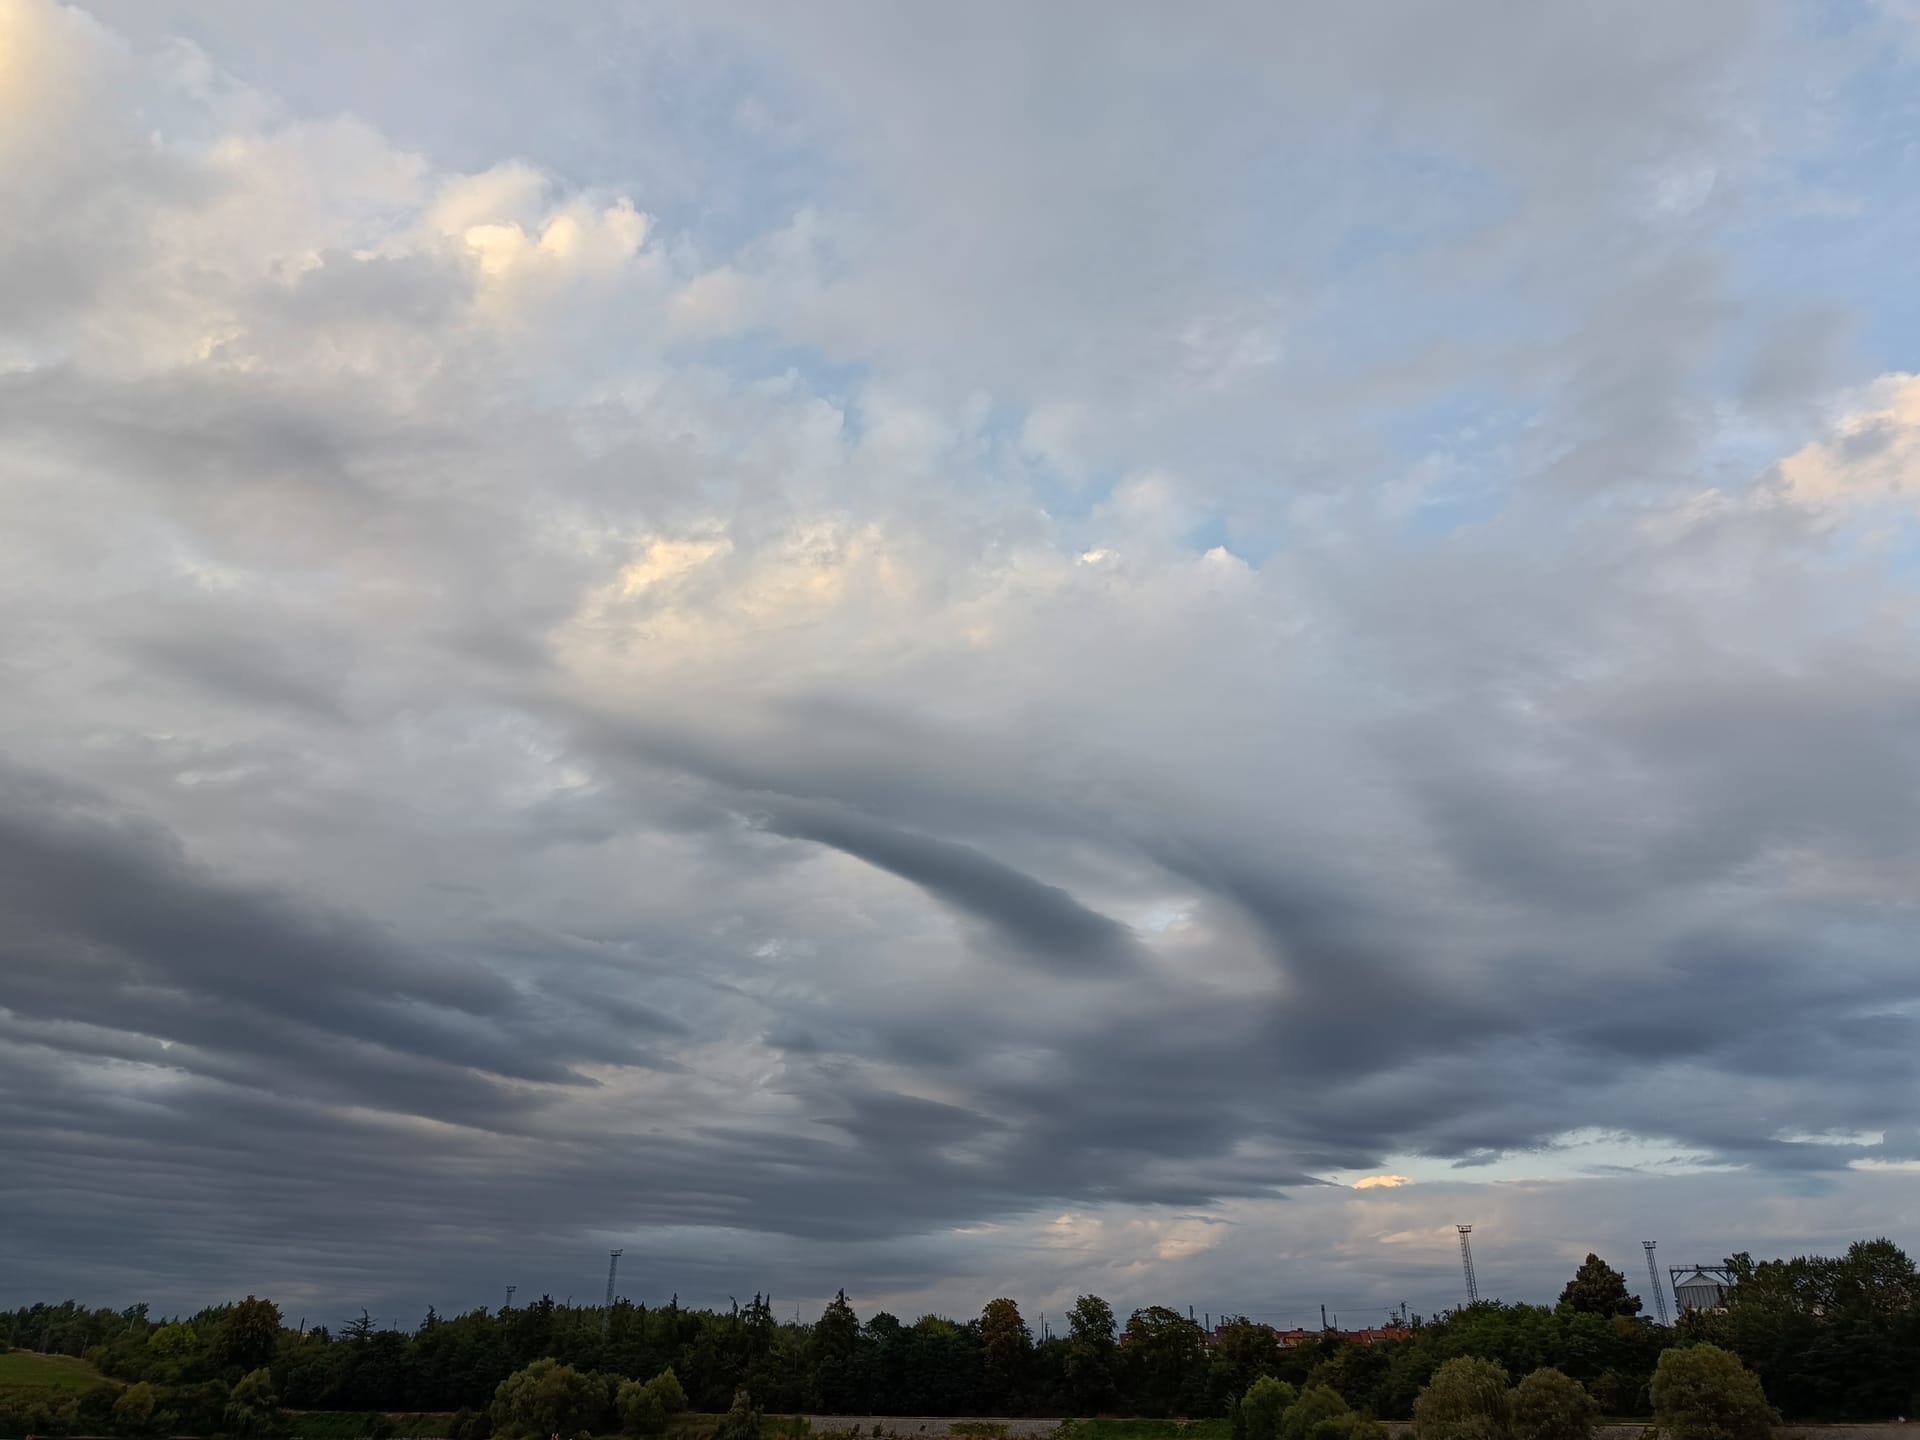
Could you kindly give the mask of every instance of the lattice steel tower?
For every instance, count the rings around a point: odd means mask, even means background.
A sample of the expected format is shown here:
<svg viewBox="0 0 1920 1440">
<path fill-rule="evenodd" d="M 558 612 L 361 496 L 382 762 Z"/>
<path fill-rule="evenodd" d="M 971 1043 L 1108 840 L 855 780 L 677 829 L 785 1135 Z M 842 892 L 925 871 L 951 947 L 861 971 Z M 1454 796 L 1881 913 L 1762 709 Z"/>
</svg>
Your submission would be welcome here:
<svg viewBox="0 0 1920 1440">
<path fill-rule="evenodd" d="M 1656 1241 L 1643 1241 L 1658 1322 L 1662 1327 L 1666 1327 L 1670 1322 L 1661 1279 L 1656 1265 L 1655 1252 Z"/>
<path fill-rule="evenodd" d="M 610 1259 L 603 1312 L 603 1337 L 609 1332 L 615 1289 L 615 1278 L 618 1260 L 623 1253 L 623 1249 L 611 1249 Z"/>
<path fill-rule="evenodd" d="M 1473 1225 L 1457 1225 L 1462 1262 L 1469 1305 L 1478 1303 L 1479 1297 L 1469 1238 Z"/>
</svg>

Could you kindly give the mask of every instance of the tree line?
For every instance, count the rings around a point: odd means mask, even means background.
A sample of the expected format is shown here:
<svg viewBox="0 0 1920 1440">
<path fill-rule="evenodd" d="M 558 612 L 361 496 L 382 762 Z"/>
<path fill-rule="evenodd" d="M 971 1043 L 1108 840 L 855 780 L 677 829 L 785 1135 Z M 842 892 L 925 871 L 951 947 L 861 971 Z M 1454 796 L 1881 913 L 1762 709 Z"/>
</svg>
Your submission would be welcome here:
<svg viewBox="0 0 1920 1440">
<path fill-rule="evenodd" d="M 255 1433 L 274 1409 L 472 1413 L 482 1435 L 503 1384 L 539 1362 L 581 1378 L 607 1418 L 621 1424 L 621 1390 L 671 1374 L 673 1399 L 698 1412 L 727 1412 L 743 1391 L 753 1407 L 780 1414 L 1230 1416 L 1261 1380 L 1332 1398 L 1360 1418 L 1410 1419 L 1421 1394 L 1446 1362 L 1471 1357 L 1519 1377 L 1550 1368 L 1579 1386 L 1599 1414 L 1640 1417 L 1652 1412 L 1655 1376 L 1664 1352 L 1713 1343 L 1755 1373 L 1769 1403 L 1794 1419 L 1879 1420 L 1920 1408 L 1920 1280 L 1910 1259 L 1888 1240 L 1856 1243 L 1844 1255 L 1759 1262 L 1732 1256 L 1735 1283 L 1723 1311 L 1686 1315 L 1672 1328 L 1651 1323 L 1619 1272 L 1590 1255 L 1553 1306 L 1480 1302 L 1417 1326 L 1403 1339 L 1360 1345 L 1327 1334 L 1283 1350 L 1270 1327 L 1231 1317 L 1208 1333 L 1185 1313 L 1159 1305 L 1135 1310 L 1122 1325 L 1103 1298 L 1080 1296 L 1062 1334 L 1037 1339 L 1015 1301 L 995 1298 L 975 1318 L 860 1316 L 842 1292 L 811 1325 L 779 1322 L 765 1296 L 721 1311 L 619 1301 L 609 1310 L 539 1301 L 445 1317 L 431 1310 L 413 1330 L 379 1326 L 364 1314 L 340 1327 L 291 1327 L 272 1301 L 252 1297 L 185 1316 L 154 1318 L 143 1305 L 120 1311 L 43 1303 L 0 1314 L 0 1340 L 15 1347 L 87 1357 L 105 1374 L 142 1391 L 118 1417 L 126 1391 L 62 1402 L 39 1398 L 35 1414 L 10 1421 L 0 1394 L 0 1433 Z"/>
</svg>

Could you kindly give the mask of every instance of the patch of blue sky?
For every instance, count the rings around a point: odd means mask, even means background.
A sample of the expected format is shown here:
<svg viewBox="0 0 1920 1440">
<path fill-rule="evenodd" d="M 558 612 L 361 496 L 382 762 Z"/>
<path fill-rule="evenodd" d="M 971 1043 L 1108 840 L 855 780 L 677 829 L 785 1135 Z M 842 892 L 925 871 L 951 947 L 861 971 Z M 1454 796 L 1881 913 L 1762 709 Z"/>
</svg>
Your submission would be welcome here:
<svg viewBox="0 0 1920 1440">
<path fill-rule="evenodd" d="M 1205 515 L 1181 535 L 1181 543 L 1199 553 L 1218 548 L 1229 550 L 1256 567 L 1265 554 L 1270 553 L 1271 547 L 1260 548 L 1252 544 L 1252 538 L 1242 533 L 1246 527 L 1237 527 L 1226 514 L 1215 511 Z M 1243 544 L 1256 553 L 1243 554 L 1241 550 Z"/>
<path fill-rule="evenodd" d="M 1815 144 L 1783 144 L 1779 172 L 1753 194 L 1743 213 L 1721 237 L 1743 296 L 1761 311 L 1813 297 L 1848 310 L 1854 322 L 1852 344 L 1859 361 L 1879 371 L 1920 367 L 1920 288 L 1887 284 L 1887 276 L 1905 272 L 1920 245 L 1920 47 L 1879 46 L 1838 91 L 1824 97 Z M 1855 15 L 1860 6 L 1830 6 L 1830 15 Z"/>
<path fill-rule="evenodd" d="M 1859 536 L 1848 547 L 1844 541 L 1838 542 L 1849 549 L 1864 549 L 1870 546 L 1879 558 L 1883 574 L 1913 590 L 1920 591 L 1920 521 L 1905 506 L 1875 514 L 1875 528 L 1871 536 Z"/>
<path fill-rule="evenodd" d="M 1518 482 L 1516 452 L 1534 412 L 1516 405 L 1513 398 L 1485 384 L 1456 388 L 1428 403 L 1384 416 L 1379 430 L 1390 448 L 1404 462 L 1404 468 L 1388 489 L 1401 498 L 1405 529 L 1419 536 L 1443 536 L 1493 519 L 1506 508 Z"/>
<path fill-rule="evenodd" d="M 710 366 L 739 382 L 748 384 L 793 377 L 813 395 L 837 404 L 847 412 L 850 430 L 858 426 L 857 407 L 847 403 L 871 381 L 874 371 L 870 361 L 835 359 L 817 347 L 790 343 L 771 331 L 757 330 L 691 342 L 676 348 L 679 356 L 688 362 Z"/>
</svg>

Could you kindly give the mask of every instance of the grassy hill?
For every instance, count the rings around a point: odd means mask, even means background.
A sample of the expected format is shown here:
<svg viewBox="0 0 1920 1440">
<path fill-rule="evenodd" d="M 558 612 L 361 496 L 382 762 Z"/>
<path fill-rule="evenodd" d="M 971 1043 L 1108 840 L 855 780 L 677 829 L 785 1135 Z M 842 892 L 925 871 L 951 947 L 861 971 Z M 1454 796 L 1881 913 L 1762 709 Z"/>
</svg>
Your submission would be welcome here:
<svg viewBox="0 0 1920 1440">
<path fill-rule="evenodd" d="M 0 1353 L 0 1391 L 37 1391 L 65 1395 L 76 1395 L 109 1383 L 84 1361 L 76 1358 L 16 1350 Z"/>
</svg>

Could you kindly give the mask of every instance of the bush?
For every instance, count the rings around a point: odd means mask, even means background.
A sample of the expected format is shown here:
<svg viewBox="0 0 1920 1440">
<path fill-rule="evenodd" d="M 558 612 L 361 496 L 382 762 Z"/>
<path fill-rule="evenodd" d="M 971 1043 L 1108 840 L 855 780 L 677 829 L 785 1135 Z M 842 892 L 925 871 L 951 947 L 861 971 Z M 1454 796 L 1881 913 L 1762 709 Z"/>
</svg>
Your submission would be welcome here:
<svg viewBox="0 0 1920 1440">
<path fill-rule="evenodd" d="M 118 1433 L 134 1436 L 141 1436 L 153 1432 L 158 1395 L 155 1387 L 146 1381 L 126 1387 L 115 1400 L 112 1415 L 114 1427 Z"/>
<path fill-rule="evenodd" d="M 277 1429 L 279 1418 L 279 1401 L 274 1391 L 270 1372 L 264 1367 L 248 1372 L 231 1390 L 223 1415 L 227 1434 L 237 1437 L 256 1437 L 270 1435 Z"/>
<path fill-rule="evenodd" d="M 1310 1385 L 1285 1410 L 1279 1426 L 1279 1440 L 1346 1440 L 1347 1429 L 1354 1417 L 1347 1403 L 1336 1391 L 1325 1385 Z"/>
<path fill-rule="evenodd" d="M 687 1403 L 685 1393 L 670 1367 L 644 1383 L 626 1381 L 617 1386 L 616 1405 L 623 1433 L 636 1436 L 653 1436 L 664 1432 L 670 1417 L 683 1411 Z"/>
<path fill-rule="evenodd" d="M 1512 1407 L 1506 1371 L 1485 1360 L 1460 1356 L 1441 1365 L 1415 1401 L 1413 1423 L 1417 1440 L 1510 1440 Z"/>
<path fill-rule="evenodd" d="M 669 1417 L 683 1412 L 687 1407 L 687 1397 L 673 1369 L 669 1366 L 646 1383 L 646 1388 L 654 1394 L 665 1414 Z"/>
<path fill-rule="evenodd" d="M 1515 1440 L 1592 1440 L 1594 1403 L 1583 1386 L 1556 1369 L 1543 1367 L 1529 1374 L 1515 1387 L 1512 1397 L 1512 1421 Z"/>
<path fill-rule="evenodd" d="M 651 1436 L 660 1434 L 666 1428 L 667 1414 L 651 1384 L 631 1381 L 620 1384 L 617 1394 L 617 1406 L 620 1417 L 622 1433 L 635 1436 Z"/>
<path fill-rule="evenodd" d="M 1236 1406 L 1234 1432 L 1235 1440 L 1278 1440 L 1281 1423 L 1286 1412 L 1298 1397 L 1294 1387 L 1271 1376 L 1262 1376 L 1254 1381 Z"/>
<path fill-rule="evenodd" d="M 762 1411 L 753 1405 L 748 1391 L 743 1387 L 737 1389 L 730 1408 L 717 1427 L 714 1440 L 762 1440 Z"/>
<path fill-rule="evenodd" d="M 1767 1401 L 1757 1377 L 1732 1354 L 1708 1343 L 1681 1349 L 1669 1349 L 1661 1355 L 1651 1385 L 1655 1422 L 1670 1440 L 1768 1440 L 1777 1417 Z"/>
<path fill-rule="evenodd" d="M 550 1358 L 539 1359 L 507 1377 L 497 1388 L 491 1410 L 495 1433 L 516 1440 L 520 1437 L 543 1437 L 594 1429 L 602 1419 L 607 1397 L 605 1383 L 600 1377 L 581 1373 Z"/>
</svg>

